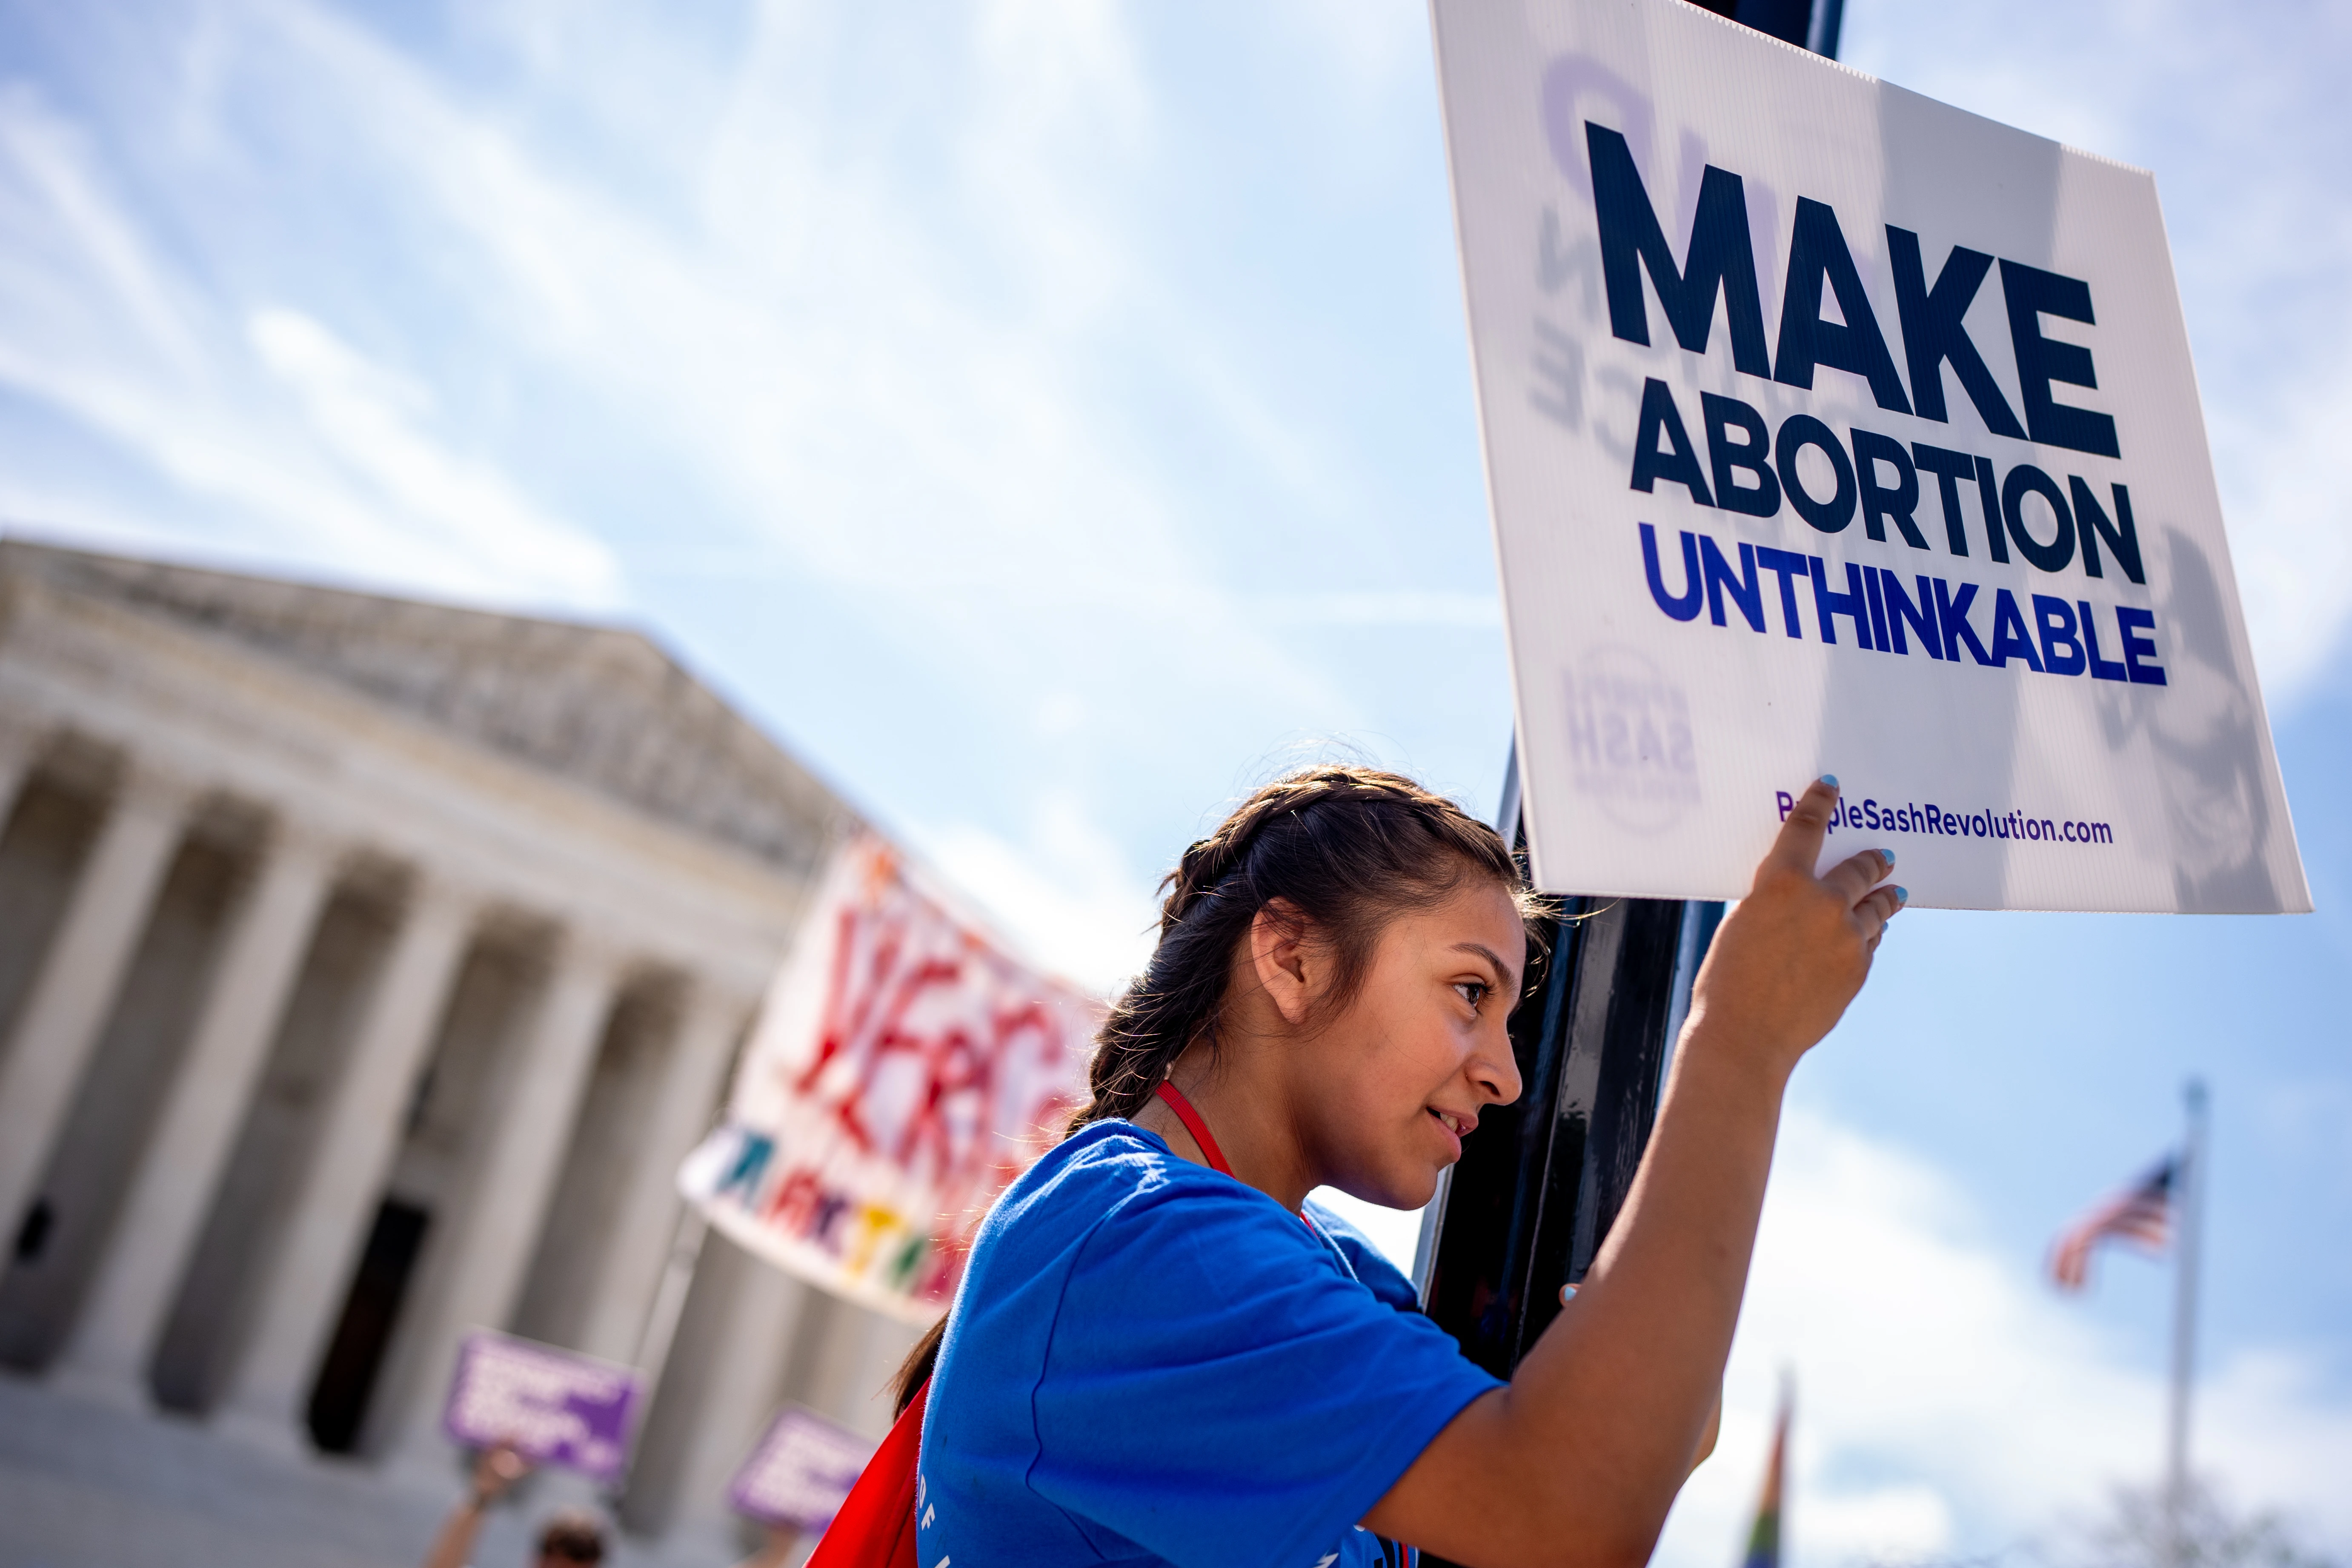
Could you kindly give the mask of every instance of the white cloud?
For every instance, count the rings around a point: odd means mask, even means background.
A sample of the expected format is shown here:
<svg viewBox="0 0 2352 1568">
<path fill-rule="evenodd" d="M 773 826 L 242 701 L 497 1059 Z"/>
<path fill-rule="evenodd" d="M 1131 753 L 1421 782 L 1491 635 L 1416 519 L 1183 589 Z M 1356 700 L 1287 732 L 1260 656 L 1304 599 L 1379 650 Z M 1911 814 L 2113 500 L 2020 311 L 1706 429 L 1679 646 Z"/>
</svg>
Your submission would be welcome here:
<svg viewBox="0 0 2352 1568">
<path fill-rule="evenodd" d="M 2352 159 L 2352 121 L 2342 112 L 2342 62 L 2352 41 L 2352 11 L 2251 0 L 2217 29 L 2190 0 L 2109 0 L 2057 7 L 2030 0 L 1994 0 L 1961 12 L 1933 6 L 1856 5 L 1846 12 L 1847 58 L 1907 87 L 2072 144 L 2153 169 L 2164 200 L 2251 637 L 2273 706 L 2290 707 L 2340 647 L 2352 606 L 2352 505 L 2336 474 L 2336 433 L 2352 415 L 2352 311 L 2338 281 L 2352 266 L 2352 210 L 2342 199 L 2342 170 Z"/>
<path fill-rule="evenodd" d="M 1274 624 L 1340 626 L 1437 626 L 1481 629 L 1498 628 L 1502 626 L 1501 604 L 1496 594 L 1430 590 L 1387 590 L 1380 591 L 1338 591 L 1264 595 L 1254 601 L 1254 615 Z"/>
<path fill-rule="evenodd" d="M 97 528 L 100 538 L 195 534 L 216 551 L 238 540 L 320 565 L 461 596 L 602 608 L 617 597 L 617 574 L 608 551 L 586 533 L 538 514 L 494 473 L 444 448 L 429 432 L 430 397 L 405 380 L 370 363 L 314 322 L 290 310 L 264 309 L 246 318 L 206 293 L 166 260 L 81 134 L 20 85 L 0 92 L 0 300 L 9 329 L 0 339 L 0 384 L 73 420 L 129 460 L 129 468 L 179 492 L 181 514 Z M 70 531 L 132 510 L 110 495 L 125 486 L 54 471 L 28 478 L 46 454 L 21 453 L 7 490 L 18 520 Z"/>
<path fill-rule="evenodd" d="M 2227 496 L 2234 566 L 2258 661 L 2273 705 L 2283 709 L 2324 672 L 2343 643 L 2347 618 L 2352 616 L 2352 505 L 2339 471 L 2340 433 L 2352 424 L 2352 378 L 2341 368 L 2352 360 L 2352 333 L 2328 360 L 2295 377 L 2298 392 L 2268 417 L 2229 410 L 2208 414 L 2219 451 L 2235 479 Z"/>
<path fill-rule="evenodd" d="M 1130 872 L 1125 855 L 1071 794 L 1055 790 L 1034 803 L 1025 837 L 1019 844 L 966 822 L 916 835 L 919 847 L 953 885 L 989 913 L 1036 961 L 1107 997 L 1119 990 L 1148 961 L 1156 933 L 1157 902 L 1147 880 Z"/>
<path fill-rule="evenodd" d="M 317 322 L 293 310 L 264 308 L 249 317 L 248 332 L 254 350 L 267 369 L 289 390 L 320 447 L 347 469 L 357 484 L 402 518 L 408 537 L 473 553 L 483 569 L 507 581 L 536 584 L 575 604 L 610 603 L 617 595 L 617 564 L 602 542 L 543 515 L 499 471 L 445 450 L 426 434 L 434 402 L 426 389 L 369 363 Z"/>
<path fill-rule="evenodd" d="M 299 122 L 331 127 L 331 154 L 436 247 L 436 266 L 464 279 L 470 327 L 600 411 L 621 439 L 678 467 L 718 500 L 666 534 L 770 549 L 893 625 L 911 621 L 952 640 L 974 685 L 1016 686 L 1063 662 L 1066 632 L 1021 615 L 1044 605 L 1191 631 L 1190 657 L 1161 675 L 1254 704 L 1296 699 L 1351 722 L 1331 680 L 1255 626 L 1197 550 L 1171 476 L 1157 471 L 1101 378 L 1163 371 L 1294 489 L 1326 484 L 1313 442 L 1269 411 L 1172 302 L 1171 287 L 1119 222 L 1135 163 L 1150 161 L 1160 132 L 1121 15 L 1102 5 L 1042 6 L 1005 0 L 955 18 L 841 28 L 804 7 L 762 7 L 737 50 L 701 62 L 702 132 L 646 149 L 667 200 L 656 203 L 512 114 L 481 110 L 364 30 L 296 3 L 253 8 L 226 22 L 239 80 Z M 628 79 L 632 34 L 582 16 L 560 41 L 536 18 L 532 54 L 562 62 L 564 82 L 526 80 L 524 100 Z M 1101 642 L 1087 673 L 1105 690 L 1131 672 L 1141 638 Z M 589 108 L 634 125 L 641 117 L 607 84 Z"/>
<path fill-rule="evenodd" d="M 616 512 L 590 489 L 591 523 L 646 564 L 765 557 L 888 629 L 920 625 L 974 694 L 1060 680 L 1118 726 L 1145 669 L 1180 701 L 1243 715 L 1303 707 L 1342 729 L 1360 721 L 1337 682 L 1221 585 L 1180 490 L 1105 380 L 1157 374 L 1290 492 L 1336 493 L 1345 467 L 1272 406 L 1197 321 L 1132 226 L 1134 171 L 1161 154 L 1163 133 L 1126 15 L 1104 4 L 1003 0 L 952 17 L 844 23 L 815 7 L 752 7 L 736 38 L 680 42 L 614 8 L 497 7 L 464 26 L 508 74 L 494 95 L 409 53 L 329 5 L 271 0 L 202 9 L 202 45 L 119 66 L 165 107 L 130 124 L 70 121 L 16 88 L 0 115 L 17 177 L 1 169 L 0 381 L 106 440 L 144 474 L 139 500 L 202 551 L 254 550 L 439 595 L 607 610 L 626 597 L 614 550 L 549 497 L 549 445 L 617 452 L 680 494 L 675 509 Z M 83 471 L 14 489 L 55 501 L 33 526 L 70 530 L 122 476 Z M 551 394 L 575 427 L 522 452 L 512 435 Z M 363 262 L 312 206 L 383 232 L 386 253 Z M 249 231 L 201 194 L 213 184 L 263 202 L 268 219 Z M 1185 636 L 1187 657 L 1171 662 L 1146 628 Z"/>
<path fill-rule="evenodd" d="M 2089 1302 L 2056 1298 L 2019 1261 L 1998 1253 L 1958 1181 L 1902 1152 L 1801 1106 L 1787 1117 L 1727 1384 L 1725 1434 L 1717 1454 L 1694 1478 L 1669 1524 L 1658 1560 L 1668 1568 L 1715 1568 L 1736 1558 L 1752 1512 L 1780 1371 L 1794 1372 L 1798 1400 L 1789 1527 L 1792 1560 L 1819 1567 L 1860 1561 L 1905 1561 L 1992 1550 L 2051 1530 L 2065 1514 L 2095 1511 L 2112 1483 L 2149 1481 L 2160 1462 L 2165 1386 L 2161 1369 L 2134 1364 Z M 2242 1352 L 2211 1371 L 2200 1392 L 2198 1458 L 2243 1501 L 2289 1508 L 2337 1539 L 2352 1537 L 2352 1499 L 2339 1483 L 2352 1455 L 2352 1408 L 2328 1395 L 2318 1367 L 2289 1352 Z"/>
</svg>

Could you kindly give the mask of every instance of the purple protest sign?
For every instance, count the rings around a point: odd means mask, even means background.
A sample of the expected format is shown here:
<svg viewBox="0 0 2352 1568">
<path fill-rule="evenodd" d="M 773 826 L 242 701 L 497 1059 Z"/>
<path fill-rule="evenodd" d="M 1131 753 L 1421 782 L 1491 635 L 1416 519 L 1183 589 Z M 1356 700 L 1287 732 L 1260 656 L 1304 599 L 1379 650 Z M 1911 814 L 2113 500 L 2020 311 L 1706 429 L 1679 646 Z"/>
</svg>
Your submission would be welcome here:
<svg viewBox="0 0 2352 1568">
<path fill-rule="evenodd" d="M 535 1463 L 562 1466 L 605 1481 L 617 1479 L 625 1467 L 631 1434 L 631 1414 L 642 1388 L 635 1371 L 529 1341 L 485 1331 L 469 1334 L 464 1342 L 443 1415 L 443 1429 L 455 1442 L 477 1448 L 507 1442 Z"/>
<path fill-rule="evenodd" d="M 730 1500 L 740 1512 L 772 1524 L 788 1525 L 805 1531 L 824 1530 L 837 1511 L 877 1445 L 844 1427 L 801 1407 L 788 1406 L 779 1412 L 730 1485 Z"/>
</svg>

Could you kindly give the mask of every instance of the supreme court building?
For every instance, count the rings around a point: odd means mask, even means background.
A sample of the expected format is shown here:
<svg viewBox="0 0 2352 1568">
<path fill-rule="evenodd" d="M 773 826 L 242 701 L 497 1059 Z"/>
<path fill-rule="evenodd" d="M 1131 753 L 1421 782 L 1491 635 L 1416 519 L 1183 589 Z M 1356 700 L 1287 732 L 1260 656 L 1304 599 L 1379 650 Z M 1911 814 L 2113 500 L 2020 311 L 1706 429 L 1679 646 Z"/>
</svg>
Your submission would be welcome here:
<svg viewBox="0 0 2352 1568">
<path fill-rule="evenodd" d="M 438 1409 L 462 1335 L 489 1325 L 645 1369 L 656 1388 L 618 1512 L 641 1541 L 726 1537 L 725 1482 L 781 1398 L 795 1398 L 878 1436 L 887 1418 L 876 1394 L 908 1331 L 802 1288 L 702 1228 L 676 1198 L 674 1172 L 717 1111 L 731 1059 L 846 810 L 828 790 L 643 636 L 0 540 L 0 1368 L 90 1401 L 200 1421 L 222 1441 L 331 1456 L 450 1482 Z"/>
</svg>

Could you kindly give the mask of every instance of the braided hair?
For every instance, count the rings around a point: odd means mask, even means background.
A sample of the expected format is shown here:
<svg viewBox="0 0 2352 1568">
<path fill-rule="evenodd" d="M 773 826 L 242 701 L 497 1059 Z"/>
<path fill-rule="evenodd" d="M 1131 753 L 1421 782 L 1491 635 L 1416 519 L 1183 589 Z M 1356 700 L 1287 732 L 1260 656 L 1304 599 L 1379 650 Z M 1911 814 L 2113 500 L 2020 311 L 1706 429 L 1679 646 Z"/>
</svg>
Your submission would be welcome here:
<svg viewBox="0 0 2352 1568">
<path fill-rule="evenodd" d="M 1322 1005 L 1340 1010 L 1360 991 L 1380 938 L 1393 919 L 1443 901 L 1464 887 L 1483 879 L 1507 889 L 1526 919 L 1538 909 L 1504 838 L 1454 803 L 1396 773 L 1349 764 L 1322 764 L 1285 774 L 1254 792 L 1209 836 L 1191 845 L 1166 878 L 1157 944 L 1146 969 L 1119 996 L 1098 1032 L 1090 1070 L 1091 1100 L 1073 1113 L 1066 1131 L 1141 1112 L 1180 1054 L 1198 1039 L 1213 1047 L 1236 955 L 1261 910 L 1311 929 L 1331 946 L 1335 981 Z M 931 1374 L 944 1331 L 944 1318 L 914 1346 L 893 1383 L 901 1412 Z"/>
<path fill-rule="evenodd" d="M 1379 939 L 1394 917 L 1441 901 L 1472 880 L 1492 880 L 1529 909 L 1521 873 L 1502 837 L 1454 803 L 1400 775 L 1357 765 L 1325 764 L 1286 774 L 1251 794 L 1211 835 L 1191 845 L 1167 878 L 1157 945 L 1146 970 L 1118 998 L 1098 1033 L 1089 1076 L 1093 1100 L 1074 1113 L 1069 1129 L 1141 1111 L 1177 1057 L 1196 1039 L 1206 1039 L 1213 1048 L 1235 954 L 1260 910 L 1274 907 L 1331 942 L 1335 984 L 1324 1005 L 1342 1009 L 1360 988 Z"/>
</svg>

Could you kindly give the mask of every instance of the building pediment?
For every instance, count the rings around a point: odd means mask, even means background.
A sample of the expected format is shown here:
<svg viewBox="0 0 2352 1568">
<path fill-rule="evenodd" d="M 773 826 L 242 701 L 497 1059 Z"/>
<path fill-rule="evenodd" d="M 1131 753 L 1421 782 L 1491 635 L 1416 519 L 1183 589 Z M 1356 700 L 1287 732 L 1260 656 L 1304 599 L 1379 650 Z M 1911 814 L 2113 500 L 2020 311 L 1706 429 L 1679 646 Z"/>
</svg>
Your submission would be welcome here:
<svg viewBox="0 0 2352 1568">
<path fill-rule="evenodd" d="M 53 588 L 102 599 L 232 643 L 614 798 L 648 815 L 729 844 L 787 870 L 806 871 L 821 853 L 841 808 L 830 790 L 649 638 L 634 629 L 503 614 L 14 541 L 0 542 L 0 573 L 35 577 Z"/>
</svg>

